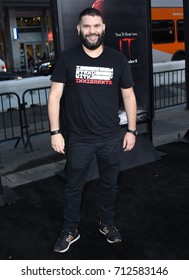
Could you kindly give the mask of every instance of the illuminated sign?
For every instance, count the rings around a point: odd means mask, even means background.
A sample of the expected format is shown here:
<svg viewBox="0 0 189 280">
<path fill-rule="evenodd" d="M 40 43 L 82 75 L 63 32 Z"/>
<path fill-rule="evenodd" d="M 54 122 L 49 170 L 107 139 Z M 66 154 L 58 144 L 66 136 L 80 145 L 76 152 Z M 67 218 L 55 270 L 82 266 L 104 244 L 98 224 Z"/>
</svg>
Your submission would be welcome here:
<svg viewBox="0 0 189 280">
<path fill-rule="evenodd" d="M 13 39 L 16 40 L 18 39 L 18 35 L 17 28 L 13 28 L 12 30 L 13 34 Z"/>
<path fill-rule="evenodd" d="M 53 41 L 53 34 L 51 30 L 49 33 L 48 31 L 48 41 Z"/>
</svg>

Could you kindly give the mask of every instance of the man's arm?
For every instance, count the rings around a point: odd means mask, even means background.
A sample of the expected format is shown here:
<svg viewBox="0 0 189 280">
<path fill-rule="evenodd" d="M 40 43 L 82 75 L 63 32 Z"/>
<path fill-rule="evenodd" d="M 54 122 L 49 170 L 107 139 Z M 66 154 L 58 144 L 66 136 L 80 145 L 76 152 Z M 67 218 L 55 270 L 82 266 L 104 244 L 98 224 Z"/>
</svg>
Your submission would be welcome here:
<svg viewBox="0 0 189 280">
<path fill-rule="evenodd" d="M 50 125 L 50 131 L 56 131 L 60 129 L 59 119 L 60 109 L 60 100 L 62 96 L 64 87 L 64 84 L 62 83 L 52 82 L 51 88 L 48 101 L 48 113 Z M 52 147 L 55 151 L 60 153 L 64 153 L 64 148 L 65 144 L 64 139 L 61 133 L 57 133 L 59 134 L 51 135 L 51 143 Z"/>
<path fill-rule="evenodd" d="M 122 95 L 124 104 L 125 111 L 127 116 L 128 124 L 128 129 L 132 130 L 136 130 L 136 125 L 137 107 L 136 100 L 134 91 L 132 87 L 125 89 L 121 88 Z M 123 142 L 123 147 L 124 151 L 127 151 L 131 150 L 134 146 L 136 141 L 136 136 L 131 133 L 127 132 L 124 137 Z"/>
</svg>

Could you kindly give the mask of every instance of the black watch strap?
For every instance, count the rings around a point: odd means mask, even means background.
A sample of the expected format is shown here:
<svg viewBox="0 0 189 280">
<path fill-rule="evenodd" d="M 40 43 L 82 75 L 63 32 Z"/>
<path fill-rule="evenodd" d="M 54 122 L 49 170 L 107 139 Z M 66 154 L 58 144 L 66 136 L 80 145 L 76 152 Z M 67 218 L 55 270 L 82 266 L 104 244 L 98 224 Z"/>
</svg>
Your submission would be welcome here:
<svg viewBox="0 0 189 280">
<path fill-rule="evenodd" d="M 133 130 L 127 129 L 127 132 L 132 134 L 136 136 L 137 134 L 138 136 L 138 130 Z"/>
<path fill-rule="evenodd" d="M 52 131 L 49 133 L 52 135 L 60 134 L 61 133 L 60 129 Z"/>
</svg>

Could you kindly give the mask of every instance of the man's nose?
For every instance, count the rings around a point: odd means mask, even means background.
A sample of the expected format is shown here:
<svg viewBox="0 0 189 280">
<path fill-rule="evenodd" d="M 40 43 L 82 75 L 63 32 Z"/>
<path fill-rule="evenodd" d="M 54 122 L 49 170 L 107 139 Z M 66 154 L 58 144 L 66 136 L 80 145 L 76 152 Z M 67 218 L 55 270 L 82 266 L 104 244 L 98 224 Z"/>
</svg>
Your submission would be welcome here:
<svg viewBox="0 0 189 280">
<path fill-rule="evenodd" d="M 96 33 L 96 28 L 92 26 L 90 28 L 90 33 Z"/>
</svg>

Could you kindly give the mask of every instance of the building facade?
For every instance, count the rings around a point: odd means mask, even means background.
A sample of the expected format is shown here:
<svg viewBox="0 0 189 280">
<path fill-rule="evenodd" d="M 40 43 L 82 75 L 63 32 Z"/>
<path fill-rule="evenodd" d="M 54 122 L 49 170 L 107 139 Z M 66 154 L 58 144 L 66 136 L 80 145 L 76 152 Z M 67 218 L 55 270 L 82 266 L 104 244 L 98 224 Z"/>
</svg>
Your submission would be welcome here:
<svg viewBox="0 0 189 280">
<path fill-rule="evenodd" d="M 24 71 L 28 72 L 31 70 L 33 63 L 54 56 L 54 49 L 50 7 L 50 0 L 36 1 L 37 0 L 30 1 L 0 0 L 0 58 L 4 60 L 8 71 Z"/>
</svg>

